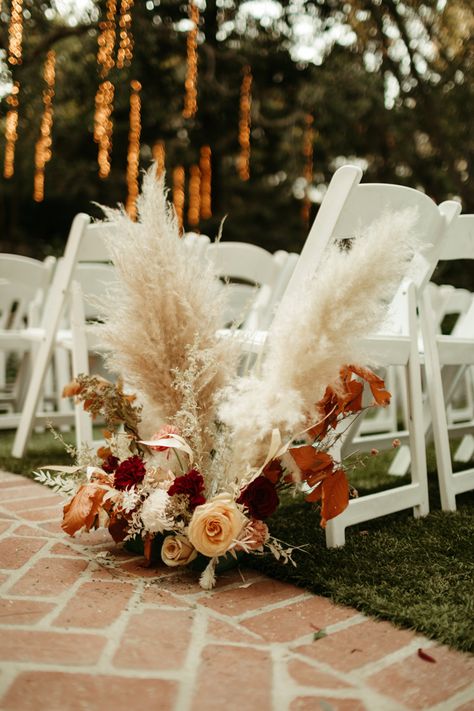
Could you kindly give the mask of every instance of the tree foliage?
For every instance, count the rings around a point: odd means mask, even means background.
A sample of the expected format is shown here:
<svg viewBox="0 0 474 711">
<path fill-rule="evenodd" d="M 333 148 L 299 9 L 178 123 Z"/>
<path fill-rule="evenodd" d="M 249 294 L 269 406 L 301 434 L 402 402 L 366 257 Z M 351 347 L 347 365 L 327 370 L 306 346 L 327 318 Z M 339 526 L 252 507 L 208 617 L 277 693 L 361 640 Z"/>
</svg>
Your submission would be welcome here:
<svg viewBox="0 0 474 711">
<path fill-rule="evenodd" d="M 21 84 L 15 176 L 0 181 L 0 249 L 41 255 L 62 248 L 72 215 L 81 210 L 98 213 L 91 201 L 110 204 L 126 201 L 125 177 L 129 123 L 130 80 L 137 79 L 142 85 L 141 167 L 148 166 L 155 141 L 165 140 L 168 176 L 178 163 L 188 167 L 198 161 L 200 146 L 210 144 L 213 154 L 213 217 L 199 226 L 202 231 L 215 236 L 222 218 L 227 215 L 224 238 L 255 242 L 271 249 L 300 247 L 308 229 L 301 219 L 301 201 L 306 189 L 314 200 L 313 213 L 335 168 L 346 161 L 357 161 L 365 168 L 365 179 L 395 182 L 421 188 L 438 201 L 458 195 L 467 211 L 474 212 L 474 188 L 468 170 L 474 162 L 474 139 L 468 128 L 468 107 L 473 105 L 474 22 L 470 0 L 309 0 L 287 0 L 270 3 L 268 14 L 258 15 L 250 11 L 255 3 L 232 0 L 209 0 L 200 3 L 198 98 L 198 113 L 192 120 L 182 116 L 186 64 L 187 4 L 180 0 L 135 2 L 132 15 L 134 50 L 132 65 L 109 72 L 115 91 L 112 173 L 106 181 L 97 176 L 97 148 L 92 137 L 95 93 L 100 80 L 96 60 L 99 25 L 105 14 L 105 0 L 99 0 L 74 24 L 57 12 L 54 0 L 24 0 L 23 64 L 9 68 L 4 51 L 1 77 L 4 87 L 13 78 Z M 43 203 L 33 203 L 34 148 L 38 135 L 42 109 L 42 65 L 49 48 L 57 51 L 57 77 L 54 101 L 53 157 L 46 167 L 46 194 Z M 250 181 L 241 181 L 237 174 L 239 97 L 242 68 L 248 64 L 253 68 Z M 314 115 L 314 175 L 310 187 L 304 181 L 303 135 L 306 114 Z M 0 28 L 1 47 L 7 47 L 10 2 L 3 1 Z M 0 123 L 4 127 L 7 105 L 2 100 Z M 0 141 L 0 157 L 3 161 L 4 140 Z"/>
</svg>

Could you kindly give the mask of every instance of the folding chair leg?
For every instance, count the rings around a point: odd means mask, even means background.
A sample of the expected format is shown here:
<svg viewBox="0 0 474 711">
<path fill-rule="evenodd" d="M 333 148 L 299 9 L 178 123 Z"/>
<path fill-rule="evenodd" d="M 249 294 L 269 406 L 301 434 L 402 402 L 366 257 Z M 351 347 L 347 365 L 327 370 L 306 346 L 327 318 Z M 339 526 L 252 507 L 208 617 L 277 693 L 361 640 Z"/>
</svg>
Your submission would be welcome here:
<svg viewBox="0 0 474 711">
<path fill-rule="evenodd" d="M 71 326 L 73 337 L 72 357 L 73 371 L 73 375 L 84 374 L 89 374 L 89 364 L 87 338 L 85 331 L 86 324 L 82 294 L 80 287 L 77 283 L 73 282 L 71 289 Z M 89 414 L 85 412 L 81 404 L 75 404 L 75 411 L 76 443 L 78 447 L 85 444 L 91 445 L 93 442 L 93 434 L 92 419 Z"/>
<path fill-rule="evenodd" d="M 45 336 L 37 352 L 27 394 L 16 433 L 12 451 L 12 456 L 18 458 L 22 458 L 26 449 L 28 440 L 34 425 L 35 417 L 48 368 L 51 362 L 53 343 L 55 336 L 55 330 L 51 330 Z"/>
<path fill-rule="evenodd" d="M 422 311 L 422 324 L 425 354 L 425 367 L 427 388 L 431 411 L 432 423 L 437 465 L 439 485 L 442 509 L 452 511 L 456 510 L 456 498 L 454 489 L 452 485 L 453 475 L 448 432 L 448 426 L 445 407 L 439 357 L 436 342 L 436 335 L 432 326 L 432 314 L 428 296 L 426 289 L 422 296 L 420 307 Z"/>
<path fill-rule="evenodd" d="M 429 512 L 429 502 L 426 457 L 425 432 L 423 412 L 423 399 L 421 379 L 421 370 L 416 339 L 412 338 L 411 349 L 407 372 L 408 419 L 409 439 L 411 458 L 411 478 L 413 483 L 419 485 L 420 495 L 419 504 L 413 510 L 416 517 L 426 516 Z M 414 307 L 410 310 L 411 332 L 416 334 L 416 314 Z"/>
</svg>

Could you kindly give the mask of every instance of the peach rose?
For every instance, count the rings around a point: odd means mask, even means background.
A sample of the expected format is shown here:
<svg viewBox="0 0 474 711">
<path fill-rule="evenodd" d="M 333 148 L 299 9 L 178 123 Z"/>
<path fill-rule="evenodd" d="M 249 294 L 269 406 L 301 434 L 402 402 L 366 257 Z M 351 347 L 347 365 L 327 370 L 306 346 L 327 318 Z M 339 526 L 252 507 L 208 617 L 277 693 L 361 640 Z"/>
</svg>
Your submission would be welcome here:
<svg viewBox="0 0 474 711">
<path fill-rule="evenodd" d="M 186 537 L 180 534 L 175 535 L 170 535 L 165 538 L 162 545 L 161 554 L 162 559 L 165 564 L 171 567 L 179 566 L 187 564 L 196 558 L 197 552 Z"/>
<path fill-rule="evenodd" d="M 188 537 L 193 546 L 202 554 L 209 557 L 216 557 L 226 553 L 234 539 L 237 539 L 247 520 L 242 512 L 228 494 L 220 494 L 204 504 L 197 506 L 191 519 L 188 530 Z"/>
</svg>

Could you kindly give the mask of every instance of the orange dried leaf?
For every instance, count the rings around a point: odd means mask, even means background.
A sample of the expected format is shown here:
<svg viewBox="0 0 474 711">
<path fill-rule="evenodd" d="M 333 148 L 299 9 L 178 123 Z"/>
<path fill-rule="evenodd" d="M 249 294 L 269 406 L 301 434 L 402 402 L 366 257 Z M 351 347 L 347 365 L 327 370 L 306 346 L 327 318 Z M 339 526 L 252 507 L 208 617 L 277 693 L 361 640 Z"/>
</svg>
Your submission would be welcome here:
<svg viewBox="0 0 474 711">
<path fill-rule="evenodd" d="M 359 366 L 350 365 L 349 368 L 352 372 L 362 378 L 368 383 L 377 405 L 386 406 L 390 403 L 391 395 L 385 388 L 384 380 L 371 371 L 370 369 Z"/>
<path fill-rule="evenodd" d="M 320 500 L 322 495 L 322 485 L 317 485 L 305 498 L 306 501 L 313 503 Z"/>
<path fill-rule="evenodd" d="M 337 470 L 323 481 L 321 485 L 322 491 L 321 502 L 321 526 L 325 527 L 328 520 L 333 518 L 344 511 L 347 507 L 349 502 L 349 485 L 344 470 Z"/>
<path fill-rule="evenodd" d="M 310 445 L 304 445 L 304 446 L 292 448 L 289 452 L 301 472 L 303 478 L 311 487 L 331 474 L 334 468 L 334 459 L 326 452 L 319 451 Z"/>
<path fill-rule="evenodd" d="M 102 446 L 97 449 L 97 456 L 102 459 L 106 459 L 107 457 L 111 456 L 112 453 L 110 447 L 106 447 Z"/>
<path fill-rule="evenodd" d="M 92 526 L 99 510 L 106 490 L 96 484 L 91 483 L 82 486 L 70 502 L 64 506 L 62 528 L 67 533 L 73 535 L 83 527 L 88 531 Z"/>
<path fill-rule="evenodd" d="M 76 396 L 82 390 L 82 386 L 75 380 L 71 381 L 71 382 L 64 386 L 62 393 L 62 398 L 72 397 Z"/>
</svg>

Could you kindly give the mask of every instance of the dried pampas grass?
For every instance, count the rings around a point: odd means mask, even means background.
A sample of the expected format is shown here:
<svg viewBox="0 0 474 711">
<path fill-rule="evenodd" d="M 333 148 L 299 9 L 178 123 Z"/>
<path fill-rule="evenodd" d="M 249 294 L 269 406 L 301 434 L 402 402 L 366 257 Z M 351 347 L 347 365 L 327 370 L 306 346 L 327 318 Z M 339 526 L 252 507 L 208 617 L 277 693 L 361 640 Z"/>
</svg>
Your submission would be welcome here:
<svg viewBox="0 0 474 711">
<path fill-rule="evenodd" d="M 298 289 L 282 303 L 267 341 L 267 349 L 259 377 L 246 377 L 226 392 L 221 404 L 219 414 L 224 423 L 233 430 L 239 443 L 237 469 L 247 464 L 258 465 L 268 448 L 269 437 L 273 428 L 278 428 L 285 438 L 305 428 L 316 415 L 314 407 L 328 385 L 335 381 L 342 366 L 351 363 L 372 364 L 360 340 L 376 330 L 387 316 L 387 307 L 407 270 L 417 245 L 414 229 L 416 212 L 409 209 L 398 213 L 385 214 L 375 221 L 362 233 L 355 235 L 349 250 L 343 250 L 336 242 L 329 247 L 321 264 L 312 278 L 300 284 Z"/>
<path fill-rule="evenodd" d="M 117 282 L 101 303 L 105 322 L 95 329 L 99 339 L 108 352 L 108 367 L 123 377 L 128 387 L 138 392 L 144 406 L 144 420 L 150 423 L 141 436 L 148 437 L 159 428 L 164 419 L 176 423 L 196 453 L 204 452 L 215 427 L 214 394 L 235 375 L 236 355 L 232 342 L 216 338 L 216 333 L 222 319 L 224 293 L 210 264 L 205 264 L 181 238 L 174 210 L 167 202 L 163 179 L 156 179 L 155 165 L 144 176 L 141 196 L 138 200 L 138 221 L 134 223 L 122 209 L 104 209 L 110 231 L 108 246 L 117 272 Z"/>
</svg>

